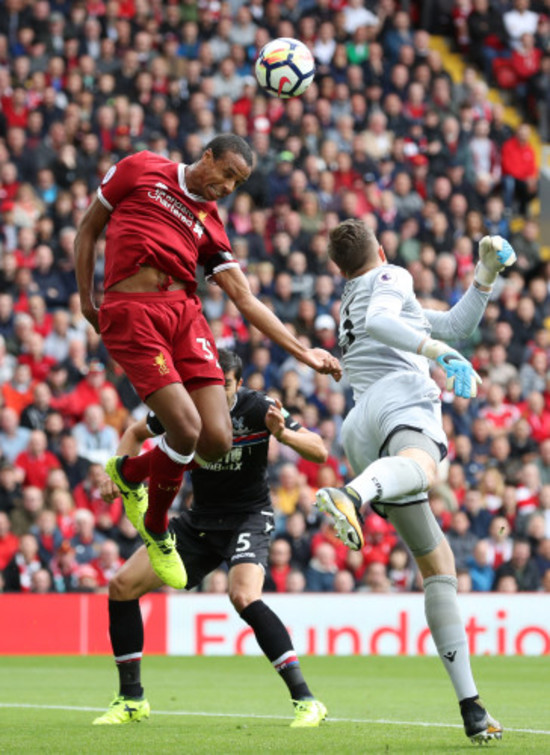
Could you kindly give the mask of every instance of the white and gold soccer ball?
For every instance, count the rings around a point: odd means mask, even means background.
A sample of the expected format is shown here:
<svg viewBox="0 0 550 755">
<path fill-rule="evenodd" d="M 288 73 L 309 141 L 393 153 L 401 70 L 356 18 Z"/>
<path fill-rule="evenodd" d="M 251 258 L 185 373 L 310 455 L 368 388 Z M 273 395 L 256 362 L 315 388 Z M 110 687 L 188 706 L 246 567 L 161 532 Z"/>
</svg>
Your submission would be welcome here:
<svg viewBox="0 0 550 755">
<path fill-rule="evenodd" d="M 260 86 L 271 95 L 283 99 L 294 97 L 303 94 L 313 81 L 315 70 L 315 64 L 313 56 L 308 47 L 299 40 L 291 38 L 278 38 L 266 44 L 261 50 L 255 65 L 256 77 Z"/>
</svg>

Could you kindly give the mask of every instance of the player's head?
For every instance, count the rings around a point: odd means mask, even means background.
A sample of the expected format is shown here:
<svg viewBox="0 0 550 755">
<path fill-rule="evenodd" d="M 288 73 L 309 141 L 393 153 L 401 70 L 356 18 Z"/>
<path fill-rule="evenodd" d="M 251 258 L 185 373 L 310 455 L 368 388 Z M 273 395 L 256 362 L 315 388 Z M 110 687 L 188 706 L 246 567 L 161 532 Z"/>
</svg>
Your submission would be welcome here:
<svg viewBox="0 0 550 755">
<path fill-rule="evenodd" d="M 205 147 L 199 160 L 191 166 L 186 175 L 187 183 L 189 190 L 211 201 L 216 201 L 229 195 L 248 179 L 252 170 L 253 162 L 253 152 L 245 140 L 235 134 L 223 134 L 212 139 Z"/>
<path fill-rule="evenodd" d="M 334 228 L 330 233 L 328 251 L 330 257 L 346 277 L 353 277 L 359 273 L 385 262 L 385 255 L 374 232 L 362 221 L 357 219 L 347 219 Z"/>
<path fill-rule="evenodd" d="M 235 353 L 226 349 L 218 349 L 218 361 L 225 377 L 225 390 L 228 404 L 231 408 L 232 403 L 239 388 L 242 384 L 242 362 L 239 356 Z"/>
</svg>

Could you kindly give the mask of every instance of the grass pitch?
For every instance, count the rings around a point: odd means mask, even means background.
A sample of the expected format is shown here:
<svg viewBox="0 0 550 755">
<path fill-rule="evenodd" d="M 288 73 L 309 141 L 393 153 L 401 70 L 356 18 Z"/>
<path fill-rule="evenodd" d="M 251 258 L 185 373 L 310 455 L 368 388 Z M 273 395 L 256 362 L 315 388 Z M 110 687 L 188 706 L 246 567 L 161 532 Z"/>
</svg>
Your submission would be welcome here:
<svg viewBox="0 0 550 755">
<path fill-rule="evenodd" d="M 437 658 L 337 657 L 302 659 L 302 667 L 313 691 L 329 708 L 329 720 L 318 729 L 289 730 L 292 712 L 285 686 L 264 658 L 184 658 L 146 657 L 143 663 L 143 682 L 153 710 L 149 721 L 125 726 L 91 727 L 91 720 L 106 708 L 118 683 L 113 661 L 106 657 L 0 657 L 0 753 L 125 753 L 140 755 L 144 753 L 234 753 L 259 755 L 272 752 L 297 753 L 455 753 L 472 749 L 466 738 L 450 684 Z M 517 658 L 473 658 L 474 671 L 483 697 L 491 711 L 505 726 L 504 740 L 489 746 L 503 753 L 550 753 L 550 658 Z"/>
</svg>

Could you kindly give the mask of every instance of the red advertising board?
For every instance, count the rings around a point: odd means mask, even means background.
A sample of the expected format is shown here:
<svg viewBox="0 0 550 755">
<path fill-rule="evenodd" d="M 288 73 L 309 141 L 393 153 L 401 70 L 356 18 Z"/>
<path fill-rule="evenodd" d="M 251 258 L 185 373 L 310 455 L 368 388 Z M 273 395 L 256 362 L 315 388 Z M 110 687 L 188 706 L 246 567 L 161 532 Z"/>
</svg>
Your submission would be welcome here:
<svg viewBox="0 0 550 755">
<path fill-rule="evenodd" d="M 109 654 L 111 650 L 108 633 L 108 603 L 106 595 L 85 594 L 71 595 L 33 595 L 5 594 L 0 596 L 0 654 Z M 167 650 L 167 599 L 165 595 L 153 594 L 145 597 L 140 602 L 145 628 L 145 652 L 152 654 L 165 654 Z"/>
</svg>

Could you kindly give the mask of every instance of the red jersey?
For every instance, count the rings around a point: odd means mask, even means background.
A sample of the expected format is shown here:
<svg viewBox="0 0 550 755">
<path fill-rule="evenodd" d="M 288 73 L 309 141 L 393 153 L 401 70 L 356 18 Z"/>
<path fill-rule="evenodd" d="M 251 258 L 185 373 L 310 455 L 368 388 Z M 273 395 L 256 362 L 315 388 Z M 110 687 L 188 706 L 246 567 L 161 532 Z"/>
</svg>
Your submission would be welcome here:
<svg viewBox="0 0 550 755">
<path fill-rule="evenodd" d="M 185 166 L 148 151 L 143 151 L 123 159 L 108 171 L 98 189 L 98 198 L 112 214 L 107 228 L 105 256 L 105 289 L 138 272 L 140 266 L 148 265 L 188 284 L 187 293 L 194 293 L 197 284 L 195 278 L 197 264 L 204 266 L 207 277 L 227 268 L 239 266 L 231 251 L 231 246 L 215 204 L 189 192 L 185 180 Z"/>
<path fill-rule="evenodd" d="M 23 482 L 23 486 L 35 486 L 43 490 L 46 487 L 48 475 L 51 469 L 57 469 L 61 467 L 60 462 L 54 454 L 47 450 L 38 456 L 32 455 L 27 451 L 23 451 L 16 457 L 15 466 L 21 469 L 25 474 Z"/>
<path fill-rule="evenodd" d="M 520 415 L 519 409 L 514 405 L 502 403 L 499 407 L 493 407 L 487 406 L 481 409 L 479 413 L 481 417 L 485 418 L 494 429 L 508 429 L 519 419 Z"/>
</svg>

